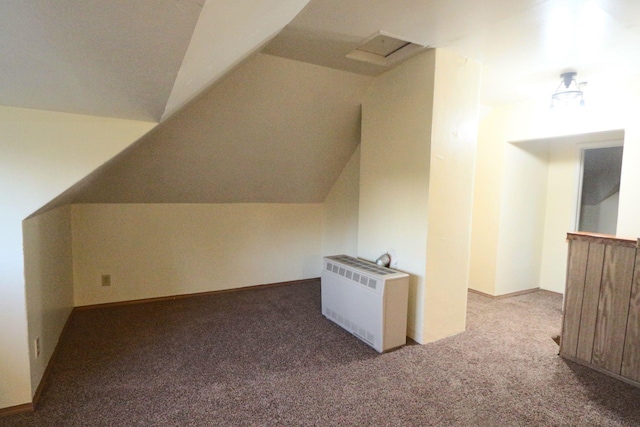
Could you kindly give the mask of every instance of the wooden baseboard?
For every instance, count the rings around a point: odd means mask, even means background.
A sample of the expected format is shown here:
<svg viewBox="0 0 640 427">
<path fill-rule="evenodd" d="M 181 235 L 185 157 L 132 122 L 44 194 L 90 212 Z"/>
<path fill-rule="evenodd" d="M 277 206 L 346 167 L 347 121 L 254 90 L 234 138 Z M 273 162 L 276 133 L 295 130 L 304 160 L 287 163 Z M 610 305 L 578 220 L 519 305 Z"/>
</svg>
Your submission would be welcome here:
<svg viewBox="0 0 640 427">
<path fill-rule="evenodd" d="M 493 295 L 469 288 L 468 291 L 479 295 L 493 299 L 498 299 L 509 298 L 536 292 L 543 291 L 539 288 L 534 288 L 501 295 Z M 549 290 L 544 292 L 550 292 Z"/>
<path fill-rule="evenodd" d="M 4 408 L 0 408 L 0 417 L 8 416 L 23 413 L 30 412 L 34 412 L 34 405 L 31 403 L 28 403 L 20 405 Z"/>
<path fill-rule="evenodd" d="M 42 392 L 48 378 L 51 372 L 52 366 L 55 359 L 58 353 L 64 336 L 70 324 L 75 308 L 74 308 L 69 315 L 61 332 L 56 345 L 52 354 L 48 362 L 42 377 L 34 395 L 32 401 L 33 411 L 36 408 Z"/>
<path fill-rule="evenodd" d="M 88 310 L 99 308 L 113 307 L 129 305 L 181 299 L 191 298 L 235 292 L 241 292 L 266 288 L 290 285 L 301 284 L 320 280 L 320 278 L 310 278 L 312 279 L 307 279 L 256 285 L 244 287 L 187 294 L 183 294 L 134 300 L 88 305 L 75 307 L 73 311 Z"/>
<path fill-rule="evenodd" d="M 548 293 L 554 295 L 563 297 L 564 295 L 563 293 L 549 290 L 544 289 L 540 289 L 540 292 Z"/>
<path fill-rule="evenodd" d="M 75 309 L 72 310 L 65 323 L 58 339 L 58 341 L 50 358 L 34 395 L 31 403 L 28 403 L 12 407 L 0 409 L 0 417 L 5 416 L 28 412 L 33 412 L 36 408 L 41 395 L 47 380 L 51 372 L 54 360 L 59 351 L 62 340 L 68 328 Z"/>
</svg>

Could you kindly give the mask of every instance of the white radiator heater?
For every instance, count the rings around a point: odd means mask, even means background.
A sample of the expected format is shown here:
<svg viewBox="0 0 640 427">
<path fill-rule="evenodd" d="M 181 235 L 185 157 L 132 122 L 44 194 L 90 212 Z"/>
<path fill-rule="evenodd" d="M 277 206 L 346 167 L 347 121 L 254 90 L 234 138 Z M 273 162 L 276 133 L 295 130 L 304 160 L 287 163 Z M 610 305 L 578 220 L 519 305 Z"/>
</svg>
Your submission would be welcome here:
<svg viewBox="0 0 640 427">
<path fill-rule="evenodd" d="M 380 267 L 373 263 L 344 255 L 324 257 L 321 278 L 321 288 L 322 310 L 324 316 L 342 327 L 378 351 L 383 352 L 406 344 L 407 315 L 409 275 L 391 269 Z"/>
</svg>

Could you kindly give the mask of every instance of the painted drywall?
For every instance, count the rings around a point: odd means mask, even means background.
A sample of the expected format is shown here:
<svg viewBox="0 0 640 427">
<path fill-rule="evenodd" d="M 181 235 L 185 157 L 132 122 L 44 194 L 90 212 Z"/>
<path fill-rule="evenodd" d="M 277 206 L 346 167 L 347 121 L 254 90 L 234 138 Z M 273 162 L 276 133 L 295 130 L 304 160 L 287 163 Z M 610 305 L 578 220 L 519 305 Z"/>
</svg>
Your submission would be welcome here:
<svg viewBox="0 0 640 427">
<path fill-rule="evenodd" d="M 563 139 L 570 138 L 573 144 L 611 140 L 624 135 L 624 151 L 622 167 L 617 232 L 618 236 L 634 238 L 640 234 L 640 193 L 633 190 L 640 179 L 640 173 L 636 165 L 640 163 L 640 125 L 631 115 L 629 106 L 638 98 L 632 95 L 625 99 L 600 99 L 589 104 L 587 108 L 575 111 L 549 111 L 547 98 L 543 102 L 505 106 L 493 109 L 483 121 L 478 138 L 493 152 L 478 158 L 477 171 L 491 167 L 501 172 L 493 184 L 501 187 L 499 201 L 487 199 L 487 203 L 476 204 L 474 214 L 479 218 L 494 215 L 498 209 L 500 217 L 499 232 L 484 234 L 485 248 L 495 247 L 497 256 L 496 272 L 501 271 L 502 278 L 497 277 L 492 293 L 490 283 L 483 284 L 483 291 L 494 294 L 523 290 L 528 286 L 559 291 L 564 289 L 566 254 L 564 238 L 573 220 L 568 219 L 576 212 L 550 212 L 547 207 L 543 214 L 545 225 L 537 231 L 544 235 L 540 265 L 539 284 L 533 284 L 529 276 L 534 268 L 533 264 L 523 269 L 522 253 L 515 251 L 515 242 L 507 236 L 511 233 L 527 233 L 537 246 L 537 240 L 532 234 L 532 228 L 522 229 L 516 225 L 523 222 L 516 215 L 522 200 L 513 184 L 523 180 L 521 161 L 528 162 L 527 156 L 511 157 L 507 154 L 515 146 L 509 142 Z M 572 171 L 558 165 L 548 162 L 548 178 L 554 180 L 561 175 L 565 177 L 562 184 L 549 182 L 548 189 L 564 191 L 574 185 Z M 558 201 L 561 195 L 548 193 L 546 199 L 550 206 L 562 206 L 565 211 L 574 200 Z M 488 184 L 477 180 L 476 196 L 493 191 Z M 481 258 L 474 252 L 471 265 L 481 265 Z M 537 262 L 534 254 L 529 252 L 529 263 Z M 524 193 L 530 190 L 526 183 L 519 192 Z M 537 188 L 533 194 L 538 198 L 540 194 Z M 558 166 L 565 171 L 553 170 Z M 548 221 L 558 221 L 551 225 Z M 474 235 L 480 233 L 474 229 Z"/>
<path fill-rule="evenodd" d="M 619 192 L 617 192 L 595 205 L 583 205 L 581 209 L 581 217 L 580 228 L 586 231 L 598 232 L 599 233 L 615 235 L 618 215 Z"/>
<path fill-rule="evenodd" d="M 75 305 L 79 306 L 212 291 L 319 277 L 321 268 L 322 204 L 84 204 L 72 206 Z M 101 275 L 111 275 L 111 286 L 101 286 Z"/>
<path fill-rule="evenodd" d="M 358 146 L 325 199 L 323 205 L 323 228 L 322 251 L 323 256 L 342 254 L 357 256 L 358 234 L 359 183 L 360 179 L 360 146 Z"/>
<path fill-rule="evenodd" d="M 203 0 L 140 0 L 133 2 L 117 0 L 104 2 L 89 0 L 79 4 L 63 0 L 34 3 L 7 1 L 0 2 L 0 70 L 0 98 L 4 105 L 155 122 L 160 120 L 203 6 Z"/>
<path fill-rule="evenodd" d="M 206 0 L 194 29 L 192 37 L 165 108 L 162 120 L 164 120 L 191 100 L 245 58 L 258 49 L 293 19 L 309 1 L 307 0 L 282 0 L 266 2 L 257 0 Z"/>
<path fill-rule="evenodd" d="M 27 306 L 28 334 L 31 380 L 31 389 L 36 391 L 74 305 L 73 291 L 73 268 L 71 234 L 71 206 L 64 206 L 23 221 L 26 302 Z M 40 355 L 35 354 L 39 346 Z"/>
<path fill-rule="evenodd" d="M 558 139 L 552 139 L 545 142 L 548 147 L 548 169 L 546 195 L 546 205 L 543 228 L 537 232 L 543 233 L 543 247 L 542 245 L 539 285 L 534 286 L 560 293 L 564 293 L 567 259 L 567 253 L 566 232 L 576 230 L 576 210 L 578 201 L 579 181 L 581 156 L 579 145 L 571 142 L 564 142 Z"/>
<path fill-rule="evenodd" d="M 408 335 L 419 342 L 433 341 L 463 331 L 465 327 L 475 151 L 478 129 L 478 99 L 481 66 L 445 50 L 431 50 L 413 58 L 374 80 L 363 103 L 358 251 L 359 256 L 372 260 L 391 248 L 397 253 L 398 269 L 411 273 L 409 298 Z"/>
<path fill-rule="evenodd" d="M 580 188 L 581 150 L 585 148 L 592 148 L 606 146 L 619 146 L 623 140 L 610 140 L 612 133 L 591 133 L 566 138 L 552 138 L 530 143 L 548 147 L 548 168 L 546 198 L 546 207 L 543 228 L 538 232 L 543 234 L 543 242 L 541 258 L 539 287 L 556 292 L 563 293 L 565 285 L 567 252 L 566 233 L 578 229 L 576 222 L 576 217 Z M 609 226 L 615 228 L 617 221 L 617 215 L 609 215 Z"/>
<path fill-rule="evenodd" d="M 474 186 L 471 250 L 469 273 L 469 288 L 491 295 L 495 295 L 495 286 L 497 259 L 497 239 L 499 224 L 500 202 L 502 194 L 502 169 L 504 153 L 501 141 L 506 140 L 504 135 L 505 129 L 499 125 L 506 120 L 505 110 L 500 110 L 493 112 L 489 109 L 485 109 L 486 115 L 481 116 L 479 125 Z"/>
<path fill-rule="evenodd" d="M 56 204 L 89 203 L 322 203 L 353 152 L 360 138 L 359 116 L 361 99 L 370 81 L 368 77 L 267 55 L 257 54 L 199 98 L 95 173 L 73 187 Z"/>
<path fill-rule="evenodd" d="M 358 239 L 358 256 L 372 261 L 391 248 L 397 253 L 397 269 L 411 274 L 410 283 L 408 315 L 408 336 L 422 343 L 422 326 L 425 272 L 426 268 L 427 216 L 429 198 L 429 178 L 434 69 L 436 55 L 433 49 L 411 59 L 394 69 L 375 78 L 368 91 L 362 105 L 362 126 Z"/>
<path fill-rule="evenodd" d="M 508 144 L 505 148 L 504 174 L 511 178 L 504 182 L 501 202 L 495 292 L 500 295 L 538 287 L 543 237 L 542 233 L 546 209 L 546 200 L 548 151 L 546 146 L 539 147 L 534 144 Z"/>
<path fill-rule="evenodd" d="M 0 329 L 0 409 L 30 402 L 32 397 L 29 361 L 29 350 L 24 271 L 22 220 L 153 127 L 153 123 L 111 119 L 0 106 L 0 212 L 0 324 L 11 326 Z"/>
<path fill-rule="evenodd" d="M 474 171 L 478 130 L 479 98 L 482 66 L 478 63 L 441 48 L 436 52 L 430 164 L 427 247 L 426 252 L 426 269 L 422 337 L 424 342 L 434 341 L 464 331 L 466 323 L 466 303 L 469 275 L 474 180 Z"/>
</svg>

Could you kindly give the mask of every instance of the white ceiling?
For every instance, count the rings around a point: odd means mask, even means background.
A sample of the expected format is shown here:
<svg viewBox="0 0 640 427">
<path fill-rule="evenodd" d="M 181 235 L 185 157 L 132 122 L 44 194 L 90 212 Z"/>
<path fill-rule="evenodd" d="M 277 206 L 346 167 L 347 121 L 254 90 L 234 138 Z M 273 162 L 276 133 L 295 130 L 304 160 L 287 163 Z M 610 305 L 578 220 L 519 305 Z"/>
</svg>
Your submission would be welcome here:
<svg viewBox="0 0 640 427">
<path fill-rule="evenodd" d="M 150 121 L 158 121 L 162 114 L 193 32 L 204 0 L 148 0 L 132 2 L 127 0 L 57 0 L 53 1 L 21 0 L 1 0 L 0 6 L 0 105 Z"/>
<path fill-rule="evenodd" d="M 380 30 L 403 37 L 407 40 L 432 47 L 446 48 L 484 64 L 481 100 L 484 105 L 497 105 L 542 98 L 546 101 L 559 82 L 559 74 L 566 69 L 578 70 L 578 80 L 590 82 L 585 89 L 587 100 L 591 91 L 605 90 L 636 74 L 640 64 L 640 0 L 392 0 L 382 1 L 352 0 L 312 0 L 307 6 L 264 50 L 268 53 L 359 73 L 376 74 L 386 70 L 382 67 L 358 62 L 344 58 L 360 42 Z"/>
<path fill-rule="evenodd" d="M 559 81 L 558 76 L 563 69 L 572 68 L 578 70 L 578 80 L 588 80 L 587 97 L 633 76 L 640 65 L 640 0 L 280 0 L 268 2 L 260 0 L 86 0 L 3 0 L 0 5 L 0 105 L 153 121 L 164 119 L 189 101 L 287 26 L 265 49 L 266 53 L 368 75 L 380 73 L 384 68 L 347 59 L 343 56 L 379 29 L 428 46 L 449 49 L 484 63 L 482 103 L 492 105 L 528 100 L 550 93 Z"/>
<path fill-rule="evenodd" d="M 308 0 L 280 0 L 276 3 L 259 0 L 23 0 L 1 0 L 0 5 L 0 105 L 157 122 L 179 109 L 274 36 L 307 4 Z"/>
</svg>

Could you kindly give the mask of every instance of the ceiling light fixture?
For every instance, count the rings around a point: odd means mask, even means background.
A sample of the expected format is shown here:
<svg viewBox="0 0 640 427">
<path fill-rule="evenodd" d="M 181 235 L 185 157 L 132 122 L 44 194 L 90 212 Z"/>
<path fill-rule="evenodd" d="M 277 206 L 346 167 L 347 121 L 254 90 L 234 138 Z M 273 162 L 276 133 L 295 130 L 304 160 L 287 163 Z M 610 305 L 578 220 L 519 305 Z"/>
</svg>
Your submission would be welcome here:
<svg viewBox="0 0 640 427">
<path fill-rule="evenodd" d="M 584 82 L 577 83 L 576 78 L 577 72 L 572 71 L 565 72 L 560 75 L 561 81 L 559 85 L 551 97 L 551 103 L 550 108 L 553 109 L 556 107 L 570 107 L 579 106 L 584 107 L 585 105 L 582 88 L 588 83 Z"/>
</svg>

